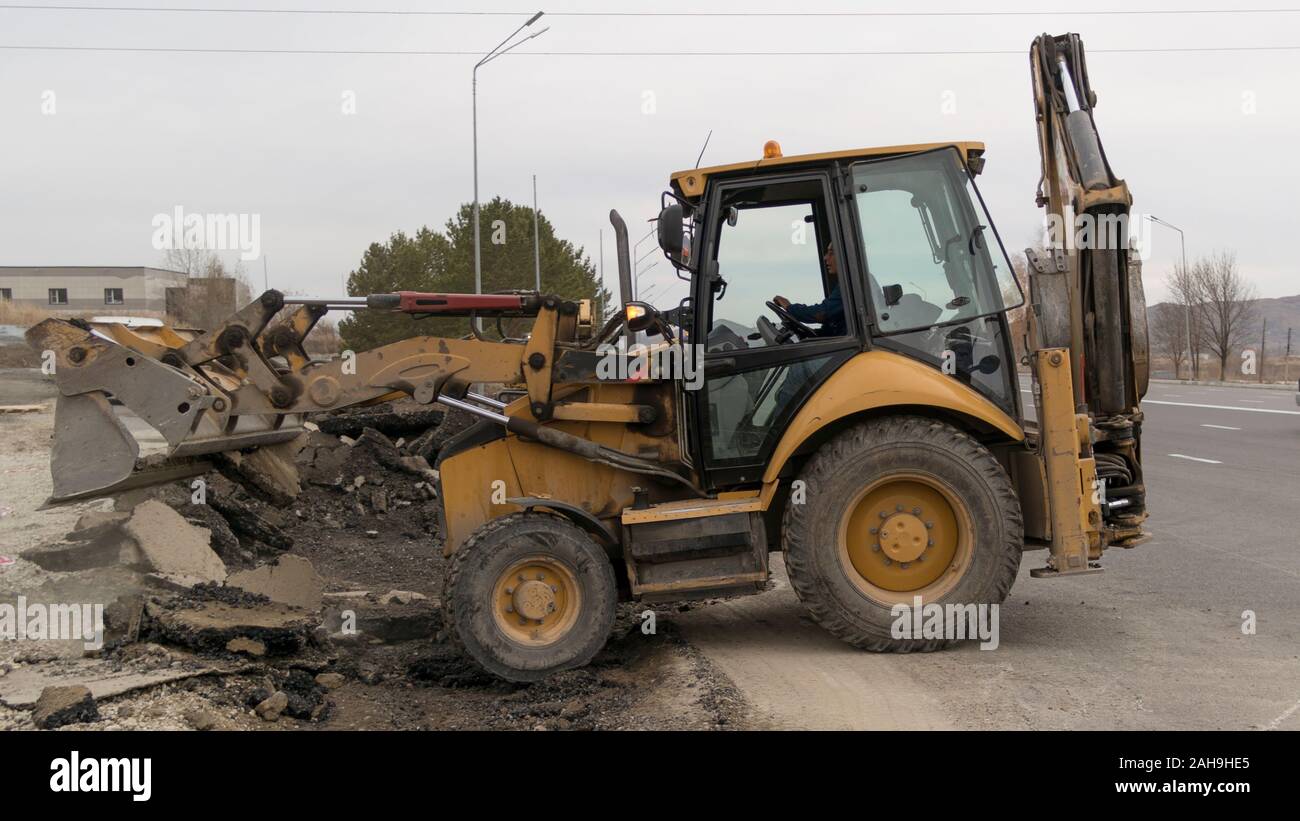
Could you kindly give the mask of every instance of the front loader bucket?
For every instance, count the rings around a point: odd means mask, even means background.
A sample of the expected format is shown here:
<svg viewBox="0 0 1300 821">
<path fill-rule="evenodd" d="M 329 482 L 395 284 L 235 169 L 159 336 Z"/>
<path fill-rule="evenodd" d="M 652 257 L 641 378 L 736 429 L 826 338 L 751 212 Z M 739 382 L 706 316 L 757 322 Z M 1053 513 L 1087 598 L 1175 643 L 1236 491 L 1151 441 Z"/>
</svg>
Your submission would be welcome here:
<svg viewBox="0 0 1300 821">
<path fill-rule="evenodd" d="M 60 396 L 57 400 L 55 415 L 55 435 L 51 463 L 54 495 L 49 502 L 66 501 L 110 489 L 129 478 L 134 469 L 139 451 L 138 443 L 115 414 L 106 396 L 101 391 L 73 396 Z"/>
<path fill-rule="evenodd" d="M 305 432 L 299 416 L 230 413 L 230 397 L 216 386 L 222 381 L 217 366 L 191 367 L 171 357 L 169 365 L 152 356 L 170 350 L 142 338 L 135 341 L 140 349 L 119 343 L 84 324 L 49 318 L 26 332 L 29 344 L 38 351 L 53 353 L 53 374 L 59 390 L 51 465 L 53 493 L 46 506 L 111 495 L 133 488 L 162 484 L 203 473 L 212 467 L 217 454 L 286 442 Z M 142 456 L 137 432 L 152 440 L 155 452 Z M 285 491 L 296 496 L 296 476 L 294 487 Z"/>
</svg>

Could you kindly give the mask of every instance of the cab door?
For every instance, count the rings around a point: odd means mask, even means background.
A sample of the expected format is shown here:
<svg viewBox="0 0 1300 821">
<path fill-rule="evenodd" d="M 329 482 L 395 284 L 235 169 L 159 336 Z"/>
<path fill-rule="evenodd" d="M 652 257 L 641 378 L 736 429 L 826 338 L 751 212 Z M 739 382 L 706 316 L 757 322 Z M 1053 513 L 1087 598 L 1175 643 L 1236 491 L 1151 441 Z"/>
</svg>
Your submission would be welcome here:
<svg viewBox="0 0 1300 821">
<path fill-rule="evenodd" d="M 716 489 L 757 482 L 787 423 L 824 379 L 862 347 L 862 331 L 856 315 L 851 273 L 844 267 L 844 239 L 828 172 L 767 175 L 712 184 L 707 199 L 706 232 L 701 249 L 701 273 L 696 276 L 694 341 L 703 346 L 704 378 L 688 399 L 699 440 L 696 447 L 707 486 Z M 768 306 L 790 304 L 783 314 Z"/>
</svg>

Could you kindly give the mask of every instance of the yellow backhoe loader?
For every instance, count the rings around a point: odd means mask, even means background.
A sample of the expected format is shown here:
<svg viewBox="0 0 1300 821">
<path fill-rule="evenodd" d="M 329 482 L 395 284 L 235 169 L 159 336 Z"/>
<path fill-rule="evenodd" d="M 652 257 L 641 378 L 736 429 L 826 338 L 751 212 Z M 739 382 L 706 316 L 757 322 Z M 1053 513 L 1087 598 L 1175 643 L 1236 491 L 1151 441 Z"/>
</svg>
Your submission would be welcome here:
<svg viewBox="0 0 1300 821">
<path fill-rule="evenodd" d="M 634 298 L 626 225 L 613 211 L 623 305 L 605 322 L 589 305 L 534 292 L 479 294 L 395 293 L 331 300 L 290 300 L 271 290 L 215 328 L 190 336 L 47 319 L 28 333 L 34 348 L 55 352 L 60 395 L 52 467 L 56 504 L 201 474 L 221 454 L 273 452 L 301 434 L 308 414 L 404 396 L 464 410 L 480 420 L 443 446 L 436 465 L 448 570 L 443 606 L 454 639 L 488 671 L 521 682 L 587 663 L 607 640 L 619 600 L 654 602 L 755 593 L 766 587 L 770 552 L 781 550 L 792 587 L 817 622 L 844 641 L 869 650 L 931 650 L 949 641 L 891 634 L 895 604 L 993 604 L 1006 598 L 1026 550 L 1047 550 L 1037 578 L 1096 573 L 1105 548 L 1139 544 L 1146 512 L 1140 456 L 1141 400 L 1147 381 L 1147 335 L 1138 259 L 1121 243 L 1062 244 L 1029 257 L 1027 302 L 974 182 L 986 159 L 981 142 L 951 142 L 785 156 L 770 142 L 759 159 L 674 173 L 662 200 L 657 240 L 690 294 L 664 313 Z M 1038 204 L 1067 229 L 1083 219 L 1123 224 L 1132 198 L 1110 169 L 1096 132 L 1083 48 L 1076 34 L 1034 40 L 1030 53 L 1042 169 Z M 472 317 L 466 338 L 417 337 L 329 361 L 311 361 L 301 341 L 330 308 Z M 166 456 L 143 458 L 109 398 L 153 426 L 169 443 Z M 473 328 L 482 317 L 531 317 L 531 330 L 524 339 L 492 341 Z M 1018 363 L 1007 313 L 1023 306 L 1027 319 L 1024 359 Z M 481 384 L 520 386 L 490 397 Z M 272 321 L 286 305 L 297 306 L 286 321 Z"/>
</svg>

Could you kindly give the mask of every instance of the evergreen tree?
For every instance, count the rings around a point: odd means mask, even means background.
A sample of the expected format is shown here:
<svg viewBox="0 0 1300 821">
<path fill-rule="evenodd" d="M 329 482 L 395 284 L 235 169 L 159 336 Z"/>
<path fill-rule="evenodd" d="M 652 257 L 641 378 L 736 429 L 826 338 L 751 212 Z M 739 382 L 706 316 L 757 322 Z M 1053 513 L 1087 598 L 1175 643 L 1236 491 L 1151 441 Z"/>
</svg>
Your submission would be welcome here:
<svg viewBox="0 0 1300 821">
<path fill-rule="evenodd" d="M 360 266 L 349 275 L 348 290 L 352 296 L 406 290 L 459 293 L 474 293 L 473 209 L 467 202 L 447 224 L 442 235 L 423 228 L 413 239 L 398 231 L 385 245 L 372 244 L 363 256 Z M 498 197 L 480 206 L 482 292 L 535 289 L 533 209 Z M 611 297 L 599 285 L 595 268 L 583 249 L 557 237 L 549 220 L 539 212 L 541 291 L 568 299 L 598 299 L 606 305 Z M 469 332 L 468 320 L 461 318 L 433 318 L 416 321 L 407 316 L 362 310 L 340 324 L 340 332 L 348 349 L 362 350 L 417 335 L 462 336 Z M 507 334 L 523 333 L 532 320 L 516 320 L 503 326 Z M 496 336 L 496 320 L 484 320 L 484 334 Z"/>
</svg>

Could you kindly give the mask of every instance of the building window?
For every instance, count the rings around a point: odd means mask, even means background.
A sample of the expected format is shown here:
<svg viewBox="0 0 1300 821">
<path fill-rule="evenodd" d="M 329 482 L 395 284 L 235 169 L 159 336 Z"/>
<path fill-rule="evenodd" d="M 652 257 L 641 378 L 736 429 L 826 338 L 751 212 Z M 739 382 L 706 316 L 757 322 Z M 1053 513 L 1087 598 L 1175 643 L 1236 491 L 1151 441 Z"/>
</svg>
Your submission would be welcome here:
<svg viewBox="0 0 1300 821">
<path fill-rule="evenodd" d="M 48 289 L 49 299 L 49 304 L 54 305 L 66 305 L 68 301 L 67 289 L 63 288 L 53 288 Z"/>
<path fill-rule="evenodd" d="M 107 305 L 120 305 L 124 303 L 123 294 L 123 290 L 119 288 L 106 288 L 104 291 L 104 303 Z"/>
<path fill-rule="evenodd" d="M 12 289 L 8 288 L 0 288 L 0 302 L 12 302 L 13 298 Z"/>
</svg>

